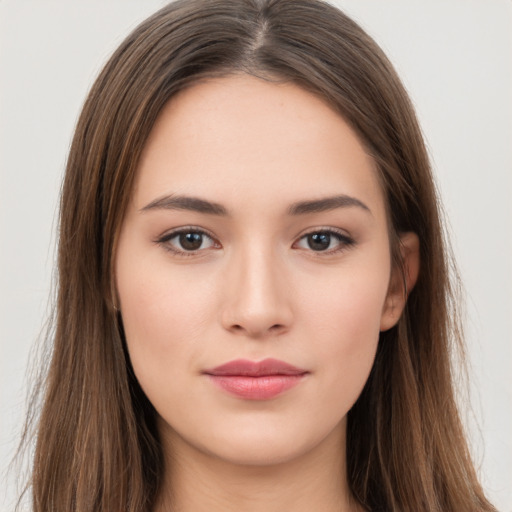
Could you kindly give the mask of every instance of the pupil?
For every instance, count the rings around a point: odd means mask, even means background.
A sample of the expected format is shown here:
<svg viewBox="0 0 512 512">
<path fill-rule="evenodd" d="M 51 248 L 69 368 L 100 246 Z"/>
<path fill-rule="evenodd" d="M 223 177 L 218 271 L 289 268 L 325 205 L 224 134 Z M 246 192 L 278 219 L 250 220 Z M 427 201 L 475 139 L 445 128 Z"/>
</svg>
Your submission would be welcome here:
<svg viewBox="0 0 512 512">
<path fill-rule="evenodd" d="M 180 234 L 180 243 L 183 248 L 187 250 L 195 250 L 199 249 L 202 244 L 202 235 L 199 233 L 188 233 L 184 234 Z"/>
<path fill-rule="evenodd" d="M 308 236 L 308 244 L 311 249 L 316 250 L 324 250 L 328 248 L 330 244 L 330 234 L 326 233 L 316 233 Z"/>
</svg>

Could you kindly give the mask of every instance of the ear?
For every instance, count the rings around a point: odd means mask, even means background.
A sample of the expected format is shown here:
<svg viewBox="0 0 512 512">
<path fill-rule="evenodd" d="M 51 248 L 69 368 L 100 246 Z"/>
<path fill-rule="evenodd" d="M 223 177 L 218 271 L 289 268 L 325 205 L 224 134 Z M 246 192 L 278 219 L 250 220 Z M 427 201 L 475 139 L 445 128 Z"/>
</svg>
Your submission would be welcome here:
<svg viewBox="0 0 512 512">
<path fill-rule="evenodd" d="M 408 295 L 411 291 L 416 283 L 418 277 L 420 264 L 419 247 L 419 239 L 416 233 L 410 232 L 400 234 L 400 249 L 402 265 L 394 265 L 391 274 L 389 286 L 381 317 L 380 330 L 385 331 L 393 327 L 398 321 L 405 307 Z"/>
</svg>

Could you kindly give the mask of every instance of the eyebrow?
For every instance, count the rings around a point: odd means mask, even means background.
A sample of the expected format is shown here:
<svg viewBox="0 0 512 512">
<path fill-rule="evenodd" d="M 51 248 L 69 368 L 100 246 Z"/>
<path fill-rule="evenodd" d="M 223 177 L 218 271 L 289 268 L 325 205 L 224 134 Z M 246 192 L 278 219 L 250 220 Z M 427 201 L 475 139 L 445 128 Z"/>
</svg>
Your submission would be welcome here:
<svg viewBox="0 0 512 512">
<path fill-rule="evenodd" d="M 333 210 L 338 208 L 355 207 L 360 208 L 372 214 L 368 206 L 358 199 L 347 195 L 338 195 L 336 196 L 328 197 L 315 200 L 295 202 L 288 208 L 288 214 L 293 216 L 305 214 L 316 213 Z"/>
<path fill-rule="evenodd" d="M 167 210 L 183 210 L 218 216 L 230 216 L 229 211 L 222 205 L 218 203 L 195 197 L 179 195 L 167 195 L 156 199 L 139 210 L 143 212 L 162 209 Z M 338 208 L 357 207 L 370 213 L 371 211 L 368 206 L 358 199 L 354 197 L 346 195 L 338 195 L 319 199 L 297 202 L 290 205 L 287 211 L 288 215 L 293 216 L 330 211 Z"/>
<path fill-rule="evenodd" d="M 140 210 L 142 212 L 158 209 L 175 210 L 187 210 L 206 214 L 224 216 L 230 215 L 225 207 L 217 203 L 194 197 L 177 195 L 168 195 L 154 200 Z"/>
</svg>

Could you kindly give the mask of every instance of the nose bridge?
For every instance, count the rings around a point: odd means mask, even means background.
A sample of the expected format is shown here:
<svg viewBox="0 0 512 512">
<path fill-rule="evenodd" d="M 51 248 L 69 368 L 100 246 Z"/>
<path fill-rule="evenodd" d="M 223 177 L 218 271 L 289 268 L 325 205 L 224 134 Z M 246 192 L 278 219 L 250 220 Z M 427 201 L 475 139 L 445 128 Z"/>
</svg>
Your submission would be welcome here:
<svg viewBox="0 0 512 512">
<path fill-rule="evenodd" d="M 281 332 L 290 326 L 291 321 L 290 292 L 283 260 L 269 241 L 259 242 L 254 238 L 245 241 L 243 245 L 233 252 L 227 271 L 226 294 L 223 315 L 223 323 L 225 328 L 234 332 L 242 332 L 253 337 L 262 336 L 271 332 Z"/>
</svg>

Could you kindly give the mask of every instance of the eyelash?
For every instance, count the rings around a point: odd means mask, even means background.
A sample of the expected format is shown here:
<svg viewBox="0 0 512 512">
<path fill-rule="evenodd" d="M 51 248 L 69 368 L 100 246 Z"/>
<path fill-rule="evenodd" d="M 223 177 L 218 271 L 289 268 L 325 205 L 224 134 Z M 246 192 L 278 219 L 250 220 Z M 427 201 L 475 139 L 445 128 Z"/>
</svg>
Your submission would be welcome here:
<svg viewBox="0 0 512 512">
<path fill-rule="evenodd" d="M 154 241 L 177 257 L 187 257 L 196 256 L 205 249 L 190 251 L 180 250 L 176 249 L 169 244 L 170 241 L 182 234 L 198 234 L 209 238 L 218 246 L 213 236 L 201 229 L 192 227 L 186 227 L 173 230 Z M 311 252 L 320 256 L 325 255 L 330 255 L 339 253 L 351 247 L 357 242 L 342 232 L 332 228 L 318 228 L 306 233 L 299 238 L 299 241 L 311 235 L 318 234 L 326 234 L 330 236 L 334 236 L 339 242 L 339 246 L 334 249 L 319 251 L 309 250 Z"/>
<path fill-rule="evenodd" d="M 155 241 L 157 244 L 162 245 L 164 249 L 170 252 L 179 257 L 185 257 L 196 256 L 202 250 L 190 251 L 184 251 L 178 250 L 173 247 L 169 244 L 170 240 L 174 239 L 181 234 L 198 234 L 210 238 L 213 242 L 215 238 L 204 230 L 192 227 L 186 227 L 174 230 L 164 235 L 160 238 Z"/>
<path fill-rule="evenodd" d="M 337 239 L 338 243 L 337 247 L 333 249 L 328 249 L 324 251 L 314 251 L 311 247 L 308 251 L 320 257 L 340 253 L 346 250 L 355 245 L 355 240 L 342 231 L 332 228 L 317 228 L 304 234 L 300 237 L 298 241 L 294 243 L 294 245 L 308 237 L 308 236 L 321 234 L 328 235 Z"/>
</svg>

